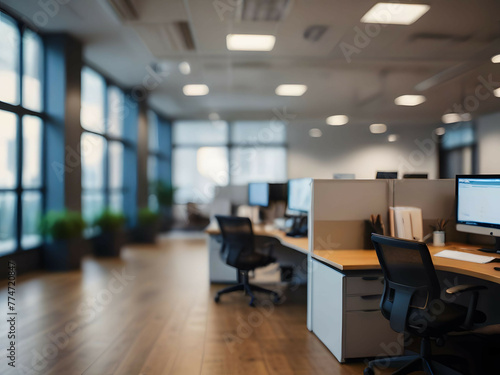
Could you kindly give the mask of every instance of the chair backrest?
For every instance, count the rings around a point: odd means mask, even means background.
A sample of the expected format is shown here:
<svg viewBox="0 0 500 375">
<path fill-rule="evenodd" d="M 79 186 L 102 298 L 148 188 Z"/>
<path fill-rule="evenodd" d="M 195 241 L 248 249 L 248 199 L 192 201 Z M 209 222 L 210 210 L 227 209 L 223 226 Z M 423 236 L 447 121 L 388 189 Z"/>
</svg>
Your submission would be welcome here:
<svg viewBox="0 0 500 375">
<path fill-rule="evenodd" d="M 393 238 L 376 234 L 372 234 L 371 238 L 375 248 L 385 279 L 385 288 L 381 303 L 381 309 L 385 317 L 390 320 L 391 328 L 397 332 L 403 332 L 407 326 L 410 308 L 426 309 L 429 303 L 440 297 L 440 287 L 430 253 L 426 244 L 421 242 Z"/>
<path fill-rule="evenodd" d="M 223 240 L 221 251 L 221 256 L 226 263 L 236 268 L 241 257 L 254 251 L 254 235 L 251 220 L 245 217 L 225 216 L 216 215 L 215 217 L 219 224 Z"/>
</svg>

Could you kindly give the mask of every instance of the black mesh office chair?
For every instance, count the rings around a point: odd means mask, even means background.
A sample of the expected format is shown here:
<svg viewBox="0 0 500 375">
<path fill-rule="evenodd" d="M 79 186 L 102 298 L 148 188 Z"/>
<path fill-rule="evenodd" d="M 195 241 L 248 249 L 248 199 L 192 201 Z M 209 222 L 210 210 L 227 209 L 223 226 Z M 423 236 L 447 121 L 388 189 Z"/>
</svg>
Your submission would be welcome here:
<svg viewBox="0 0 500 375">
<path fill-rule="evenodd" d="M 253 292 L 261 292 L 269 294 L 273 296 L 276 303 L 280 300 L 277 292 L 260 287 L 249 283 L 249 271 L 253 271 L 257 268 L 266 266 L 276 261 L 270 254 L 266 255 L 255 250 L 264 250 L 266 247 L 272 251 L 273 241 L 269 240 L 265 242 L 260 246 L 256 246 L 256 238 L 254 235 L 250 219 L 241 217 L 215 216 L 219 224 L 223 241 L 220 254 L 224 262 L 228 265 L 236 268 L 238 273 L 238 278 L 239 284 L 224 289 L 218 292 L 214 298 L 215 302 L 219 302 L 221 295 L 235 291 L 243 291 L 251 297 L 250 306 L 254 306 L 255 297 Z"/>
<path fill-rule="evenodd" d="M 438 344 L 442 344 L 446 334 L 453 331 L 469 330 L 474 323 L 480 323 L 486 320 L 486 316 L 476 310 L 479 290 L 487 288 L 483 286 L 462 285 L 449 288 L 441 296 L 441 289 L 429 251 L 425 243 L 392 238 L 372 233 L 372 239 L 385 279 L 385 287 L 380 306 L 383 316 L 390 321 L 391 328 L 398 333 L 406 332 L 421 338 L 421 350 L 420 354 L 398 357 L 387 358 L 371 361 L 364 371 L 364 375 L 373 375 L 375 367 L 401 367 L 394 374 L 401 375 L 423 370 L 426 374 L 460 374 L 459 372 L 434 360 L 431 353 L 431 340 L 436 340 Z M 470 305 L 466 307 L 450 302 L 457 295 L 464 292 L 471 292 Z"/>
</svg>

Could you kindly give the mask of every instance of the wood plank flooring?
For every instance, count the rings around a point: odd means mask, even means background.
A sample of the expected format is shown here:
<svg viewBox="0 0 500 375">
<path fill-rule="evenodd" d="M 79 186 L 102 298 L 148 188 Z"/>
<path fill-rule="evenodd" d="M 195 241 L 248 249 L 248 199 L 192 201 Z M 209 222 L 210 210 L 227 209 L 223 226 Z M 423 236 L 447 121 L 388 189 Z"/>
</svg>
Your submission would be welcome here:
<svg viewBox="0 0 500 375">
<path fill-rule="evenodd" d="M 208 260 L 205 241 L 200 239 L 164 239 L 155 246 L 130 246 L 123 250 L 121 259 L 95 259 L 90 257 L 84 261 L 82 271 L 65 273 L 34 273 L 19 277 L 16 291 L 17 323 L 17 336 L 16 369 L 9 368 L 6 356 L 7 332 L 7 289 L 5 280 L 0 290 L 0 342 L 2 349 L 0 364 L 0 374 L 115 375 L 164 375 L 284 374 L 337 374 L 341 375 L 362 374 L 364 366 L 362 362 L 340 365 L 316 337 L 306 329 L 306 295 L 304 287 L 287 293 L 283 303 L 274 307 L 264 296 L 257 308 L 249 308 L 247 297 L 237 293 L 223 296 L 220 304 L 215 304 L 212 298 L 215 291 L 224 286 L 208 284 Z"/>
</svg>

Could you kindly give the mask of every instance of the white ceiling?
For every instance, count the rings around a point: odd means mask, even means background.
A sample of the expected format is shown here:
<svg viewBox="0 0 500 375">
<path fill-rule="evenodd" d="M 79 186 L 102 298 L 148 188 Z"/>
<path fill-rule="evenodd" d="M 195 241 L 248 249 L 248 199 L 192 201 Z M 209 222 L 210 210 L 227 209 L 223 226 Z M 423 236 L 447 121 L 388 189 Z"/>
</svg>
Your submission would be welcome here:
<svg viewBox="0 0 500 375">
<path fill-rule="evenodd" d="M 41 30 L 47 32 L 67 32 L 85 42 L 85 59 L 125 87 L 141 86 L 148 74 L 149 67 L 159 62 L 170 72 L 159 78 L 160 84 L 150 91 L 149 102 L 158 111 L 171 118 L 207 118 L 210 112 L 218 112 L 222 119 L 271 119 L 276 111 L 285 108 L 301 121 L 322 120 L 333 114 L 348 114 L 352 122 L 363 124 L 374 122 L 423 124 L 438 123 L 442 114 L 469 95 L 474 96 L 481 77 L 491 77 L 500 88 L 500 64 L 492 64 L 489 57 L 500 52 L 500 2 L 495 0 L 454 0 L 418 1 L 432 5 L 429 12 L 411 26 L 387 25 L 368 30 L 376 33 L 348 62 L 342 51 L 342 46 L 354 46 L 359 30 L 366 30 L 367 25 L 360 22 L 361 17 L 378 1 L 372 0 L 291 0 L 285 18 L 278 22 L 237 21 L 236 0 L 128 0 L 137 11 L 138 20 L 122 21 L 111 11 L 107 0 L 65 0 Z M 231 52 L 226 49 L 225 38 L 228 33 L 271 33 L 278 39 L 272 52 Z M 37 12 L 46 12 L 37 1 L 0 0 L 7 8 L 31 21 Z M 308 90 L 303 97 L 279 97 L 274 94 L 275 87 L 284 83 L 299 83 L 308 85 Z M 179 20 L 188 22 L 195 46 L 194 50 L 188 51 L 181 47 L 174 26 Z M 393 101 L 398 95 L 423 93 L 428 99 L 418 107 L 397 107 Z M 190 83 L 206 83 L 210 88 L 209 95 L 202 97 L 184 97 L 181 86 Z M 472 112 L 473 116 L 500 110 L 500 99 L 490 95 Z M 307 41 L 303 36 L 305 30 L 312 25 L 328 25 L 326 32 L 318 42 Z M 184 77 L 176 67 L 180 61 L 189 61 L 192 73 Z M 417 84 L 432 78 L 429 85 L 423 92 L 416 89 Z"/>
</svg>

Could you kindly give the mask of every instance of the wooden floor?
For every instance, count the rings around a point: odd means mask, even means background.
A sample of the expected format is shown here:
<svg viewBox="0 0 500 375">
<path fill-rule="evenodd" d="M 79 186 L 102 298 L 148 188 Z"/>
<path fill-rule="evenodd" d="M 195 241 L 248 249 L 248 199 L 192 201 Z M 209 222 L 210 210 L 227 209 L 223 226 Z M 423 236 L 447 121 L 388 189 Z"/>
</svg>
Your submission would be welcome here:
<svg viewBox="0 0 500 375">
<path fill-rule="evenodd" d="M 211 298 L 220 285 L 209 286 L 208 277 L 208 262 L 205 241 L 200 239 L 163 239 L 158 246 L 142 247 L 129 247 L 123 251 L 121 259 L 86 259 L 81 272 L 59 273 L 36 273 L 19 277 L 16 294 L 18 315 L 16 370 L 8 367 L 6 358 L 7 328 L 6 318 L 7 290 L 3 286 L 0 296 L 3 314 L 0 320 L 1 336 L 0 374 L 52 374 L 63 375 L 80 374 L 91 375 L 124 374 L 130 375 L 193 374 L 362 374 L 363 362 L 340 365 L 316 337 L 306 329 L 306 297 L 304 289 L 288 292 L 282 305 L 273 306 L 264 299 L 258 308 L 249 308 L 247 297 L 237 294 L 223 296 L 220 304 L 215 304 Z"/>
</svg>

